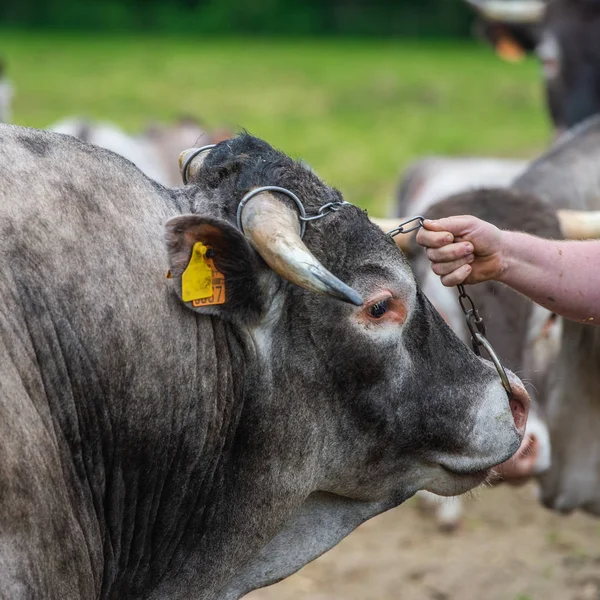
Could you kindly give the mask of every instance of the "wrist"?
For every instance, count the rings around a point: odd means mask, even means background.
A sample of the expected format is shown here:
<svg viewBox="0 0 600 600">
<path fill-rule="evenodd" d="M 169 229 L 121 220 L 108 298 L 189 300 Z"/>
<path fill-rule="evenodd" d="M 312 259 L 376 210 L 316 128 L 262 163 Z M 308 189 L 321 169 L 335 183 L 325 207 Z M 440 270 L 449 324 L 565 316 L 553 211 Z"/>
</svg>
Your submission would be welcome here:
<svg viewBox="0 0 600 600">
<path fill-rule="evenodd" d="M 497 255 L 497 275 L 493 278 L 500 282 L 505 283 L 509 280 L 516 266 L 516 257 L 514 251 L 514 232 L 506 231 L 501 230 L 499 248 Z"/>
<path fill-rule="evenodd" d="M 519 258 L 517 253 L 514 248 L 519 245 L 519 233 L 512 231 L 500 231 L 500 248 L 498 252 L 498 270 L 497 281 L 508 284 L 513 277 L 515 271 L 518 267 Z"/>
</svg>

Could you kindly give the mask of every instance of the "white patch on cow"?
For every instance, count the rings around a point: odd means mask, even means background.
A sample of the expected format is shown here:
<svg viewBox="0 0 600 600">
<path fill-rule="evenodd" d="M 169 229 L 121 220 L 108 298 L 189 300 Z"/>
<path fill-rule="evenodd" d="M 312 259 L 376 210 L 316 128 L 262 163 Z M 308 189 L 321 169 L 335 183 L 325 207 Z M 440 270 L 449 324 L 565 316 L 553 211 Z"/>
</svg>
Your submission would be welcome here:
<svg viewBox="0 0 600 600">
<path fill-rule="evenodd" d="M 557 78 L 559 76 L 561 68 L 561 54 L 560 45 L 555 35 L 549 31 L 545 31 L 540 42 L 536 48 L 536 52 L 542 64 L 542 69 L 544 77 L 549 80 Z"/>
<path fill-rule="evenodd" d="M 259 325 L 252 330 L 254 342 L 260 358 L 268 364 L 272 351 L 272 336 L 273 328 L 281 317 L 283 307 L 284 297 L 282 294 L 275 294 L 273 299 L 268 308 L 267 312 L 263 317 Z M 269 285 L 266 281 L 264 285 Z"/>
<path fill-rule="evenodd" d="M 495 379 L 482 393 L 469 438 L 468 448 L 464 449 L 459 455 L 448 455 L 436 457 L 437 462 L 454 471 L 460 472 L 486 468 L 493 464 L 498 464 L 510 458 L 519 448 L 521 440 L 516 430 L 512 413 L 508 401 L 506 393 L 499 380 Z M 440 491 L 431 487 L 426 487 L 430 491 L 444 495 L 449 495 L 446 490 Z M 504 457 L 498 454 L 498 448 L 506 449 Z"/>
<path fill-rule="evenodd" d="M 550 468 L 551 462 L 551 445 L 549 432 L 546 423 L 541 420 L 539 416 L 530 411 L 526 427 L 526 435 L 530 435 L 536 438 L 538 445 L 538 453 L 531 473 L 535 475 L 542 473 Z"/>
<path fill-rule="evenodd" d="M 458 496 L 442 497 L 427 491 L 421 491 L 417 493 L 421 507 L 428 511 L 430 510 L 434 512 L 437 525 L 442 529 L 447 531 L 455 529 L 459 525 L 463 515 L 463 504 L 462 499 Z"/>
<path fill-rule="evenodd" d="M 563 325 L 562 318 L 539 305 L 533 303 L 523 354 L 523 366 L 526 377 L 534 379 L 538 377 L 545 378 L 557 357 L 560 349 Z"/>
<path fill-rule="evenodd" d="M 530 391 L 533 398 L 537 392 L 537 387 L 545 383 L 560 351 L 563 325 L 562 318 L 537 304 L 533 304 L 528 324 L 526 337 L 523 352 L 523 367 L 524 377 L 534 386 Z M 530 411 L 526 432 L 536 438 L 538 443 L 538 454 L 533 469 L 534 474 L 539 474 L 549 469 L 551 464 L 551 447 L 550 436 L 547 424 L 535 411 Z"/>
</svg>

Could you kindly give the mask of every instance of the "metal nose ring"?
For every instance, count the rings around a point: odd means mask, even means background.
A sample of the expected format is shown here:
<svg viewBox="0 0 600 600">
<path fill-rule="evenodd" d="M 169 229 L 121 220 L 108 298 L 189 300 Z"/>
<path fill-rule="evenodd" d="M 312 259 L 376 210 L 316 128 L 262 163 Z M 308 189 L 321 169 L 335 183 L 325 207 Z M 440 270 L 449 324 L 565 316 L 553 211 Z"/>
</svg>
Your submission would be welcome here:
<svg viewBox="0 0 600 600">
<path fill-rule="evenodd" d="M 484 347 L 495 367 L 501 380 L 503 386 L 508 395 L 512 395 L 512 388 L 506 372 L 500 360 L 487 338 L 479 332 L 475 334 L 475 338 L 480 345 Z"/>
</svg>

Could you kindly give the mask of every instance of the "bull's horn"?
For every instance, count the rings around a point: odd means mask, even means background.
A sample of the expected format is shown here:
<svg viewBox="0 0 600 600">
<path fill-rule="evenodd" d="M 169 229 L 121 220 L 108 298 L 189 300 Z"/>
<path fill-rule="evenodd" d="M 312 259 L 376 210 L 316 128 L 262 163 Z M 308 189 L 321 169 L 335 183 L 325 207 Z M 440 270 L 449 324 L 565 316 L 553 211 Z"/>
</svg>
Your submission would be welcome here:
<svg viewBox="0 0 600 600">
<path fill-rule="evenodd" d="M 480 15 L 489 20 L 496 21 L 501 21 L 507 23 L 536 23 L 542 21 L 546 8 L 546 2 L 542 0 L 465 0 L 465 2 L 477 11 Z"/>
<path fill-rule="evenodd" d="M 587 211 L 559 210 L 557 213 L 563 235 L 567 239 L 591 239 L 600 238 L 600 211 Z"/>
<path fill-rule="evenodd" d="M 406 234 L 399 234 L 393 237 L 396 244 L 403 252 L 408 253 L 410 248 L 410 243 L 416 234 L 417 231 Z M 381 218 L 374 218 L 370 217 L 370 220 L 386 233 L 397 227 L 400 219 Z"/>
<path fill-rule="evenodd" d="M 252 245 L 273 271 L 285 279 L 307 290 L 333 297 L 360 306 L 364 303 L 359 293 L 342 282 L 327 270 L 323 266 L 308 249 L 300 237 L 300 224 L 297 213 L 280 201 L 271 192 L 263 191 L 254 196 L 243 205 L 240 222 L 244 233 Z"/>
<path fill-rule="evenodd" d="M 212 149 L 216 144 L 210 144 L 197 148 L 190 148 L 180 153 L 178 160 L 180 172 L 184 184 L 187 184 L 189 179 L 194 177 L 204 162 L 209 153 L 208 150 Z"/>
</svg>

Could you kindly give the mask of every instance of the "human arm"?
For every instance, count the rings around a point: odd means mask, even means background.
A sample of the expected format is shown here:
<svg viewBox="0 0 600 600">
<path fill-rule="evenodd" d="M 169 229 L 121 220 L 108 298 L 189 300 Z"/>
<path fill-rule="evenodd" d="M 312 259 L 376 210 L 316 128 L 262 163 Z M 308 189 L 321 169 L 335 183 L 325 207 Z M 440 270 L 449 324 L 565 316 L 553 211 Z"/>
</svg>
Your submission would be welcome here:
<svg viewBox="0 0 600 600">
<path fill-rule="evenodd" d="M 506 284 L 550 310 L 568 318 L 593 324 L 600 324 L 600 240 L 586 241 L 552 241 L 517 232 L 502 231 L 491 224 L 471 216 L 456 216 L 433 221 L 425 221 L 424 226 L 417 234 L 417 242 L 425 247 L 435 273 L 441 276 L 442 283 L 448 287 L 463 283 L 471 284 L 489 280 L 496 280 Z"/>
</svg>

